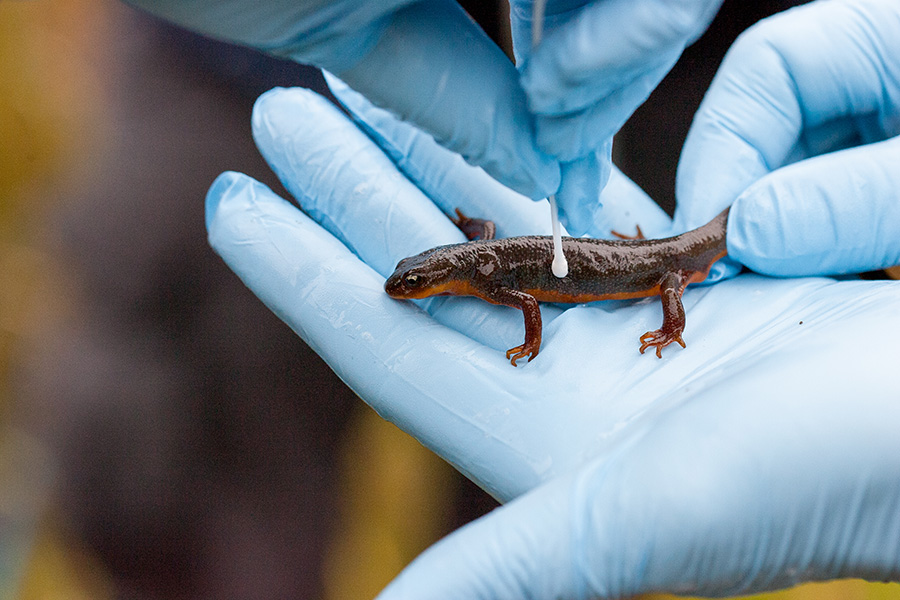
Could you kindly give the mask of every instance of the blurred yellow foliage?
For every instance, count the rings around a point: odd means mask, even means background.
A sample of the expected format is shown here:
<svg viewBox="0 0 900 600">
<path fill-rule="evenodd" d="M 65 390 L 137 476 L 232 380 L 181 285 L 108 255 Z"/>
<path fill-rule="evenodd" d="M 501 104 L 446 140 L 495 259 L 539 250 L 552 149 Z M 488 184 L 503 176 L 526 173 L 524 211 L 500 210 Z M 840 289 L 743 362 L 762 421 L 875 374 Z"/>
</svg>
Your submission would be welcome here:
<svg viewBox="0 0 900 600">
<path fill-rule="evenodd" d="M 32 341 L 47 327 L 54 327 L 66 312 L 67 294 L 62 292 L 64 278 L 55 258 L 41 247 L 40 231 L 51 205 L 54 182 L 83 158 L 85 149 L 92 147 L 92 129 L 102 122 L 97 66 L 92 50 L 105 23 L 102 0 L 40 0 L 28 2 L 0 0 L 0 125 L 0 450 L 0 518 L 6 527 L 4 555 L 11 563 L 0 567 L 7 577 L 0 586 L 3 598 L 110 598 L 103 585 L 87 584 L 88 580 L 105 581 L 101 571 L 84 556 L 68 547 L 44 518 L 50 491 L 50 462 L 39 442 L 9 426 L 10 395 L 8 381 L 12 363 L 26 341 Z"/>
<path fill-rule="evenodd" d="M 339 514 L 339 522 L 326 555 L 325 574 L 326 600 L 350 600 L 374 597 L 405 565 L 437 539 L 445 529 L 454 494 L 452 468 L 409 436 L 360 403 L 343 444 Z"/>
<path fill-rule="evenodd" d="M 114 590 L 109 578 L 102 567 L 93 556 L 68 543 L 47 520 L 37 533 L 21 588 L 18 593 L 17 600 L 103 600 L 115 598 Z"/>
<path fill-rule="evenodd" d="M 24 185 L 42 180 L 55 172 L 72 148 L 72 141 L 90 124 L 85 115 L 96 107 L 96 77 L 94 68 L 90 66 L 90 45 L 97 42 L 93 35 L 102 25 L 102 12 L 95 0 L 76 0 L 56 1 L 43 0 L 32 2 L 0 1 L 0 70 L 4 75 L 0 80 L 0 166 L 0 195 L 6 202 L 0 203 L 0 224 L 8 225 L 11 209 L 22 208 L 8 203 L 12 193 Z"/>
<path fill-rule="evenodd" d="M 10 402 L 7 382 L 11 363 L 18 344 L 51 322 L 51 315 L 59 313 L 64 295 L 58 291 L 61 283 L 55 261 L 41 249 L 37 238 L 51 202 L 53 183 L 69 166 L 77 164 L 91 144 L 91 131 L 102 119 L 97 64 L 92 60 L 95 46 L 105 24 L 103 2 L 96 0 L 44 0 L 25 2 L 0 1 L 0 106 L 0 422 Z"/>
<path fill-rule="evenodd" d="M 741 597 L 742 600 L 895 600 L 900 598 L 900 584 L 888 583 L 872 583 L 856 579 L 848 579 L 829 582 L 805 584 L 789 589 L 772 593 Z M 659 594 L 642 595 L 639 600 L 698 600 L 674 596 Z"/>
</svg>

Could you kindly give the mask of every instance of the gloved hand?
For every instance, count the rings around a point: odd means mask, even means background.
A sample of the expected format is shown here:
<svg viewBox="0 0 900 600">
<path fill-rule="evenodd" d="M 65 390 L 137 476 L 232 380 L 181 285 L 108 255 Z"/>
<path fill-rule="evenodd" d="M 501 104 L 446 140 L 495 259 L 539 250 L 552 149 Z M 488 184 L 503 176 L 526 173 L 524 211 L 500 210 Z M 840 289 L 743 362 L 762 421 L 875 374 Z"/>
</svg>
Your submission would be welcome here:
<svg viewBox="0 0 900 600">
<path fill-rule="evenodd" d="M 522 70 L 522 84 L 526 92 L 530 109 L 537 115 L 538 142 L 541 148 L 562 160 L 571 161 L 603 146 L 619 129 L 674 65 L 684 49 L 705 31 L 723 0 L 684 0 L 675 3 L 656 0 L 613 0 L 547 1 L 542 39 L 537 49 L 532 49 L 531 35 L 534 0 L 514 0 L 511 4 L 511 25 L 516 59 Z"/>
<path fill-rule="evenodd" d="M 835 0 L 813 2 L 764 20 L 740 37 L 725 59 L 693 122 L 680 162 L 677 184 L 676 229 L 687 230 L 704 222 L 732 203 L 728 233 L 729 255 L 758 272 L 781 276 L 851 273 L 881 268 L 900 263 L 900 90 L 900 4 L 893 0 Z"/>
<path fill-rule="evenodd" d="M 527 109 L 517 72 L 509 60 L 453 0 L 393 0 L 382 2 L 367 0 L 268 0 L 262 3 L 251 0 L 127 0 L 154 13 L 211 36 L 252 46 L 271 54 L 318 66 L 333 72 L 372 101 L 431 133 L 439 142 L 526 196 L 538 199 L 556 191 L 560 182 L 558 162 L 536 149 L 532 118 Z"/>
<path fill-rule="evenodd" d="M 543 38 L 536 49 L 532 48 L 531 30 L 535 4 L 534 0 L 515 0 L 511 4 L 511 26 L 515 51 L 530 109 L 535 114 L 538 147 L 563 162 L 562 187 L 557 196 L 571 230 L 577 235 L 587 231 L 597 207 L 589 202 L 591 189 L 604 184 L 609 173 L 612 137 L 671 69 L 685 48 L 705 31 L 723 0 L 683 0 L 679 2 L 652 0 L 547 0 Z"/>
<path fill-rule="evenodd" d="M 900 579 L 900 403 L 896 402 L 896 353 L 884 333 L 900 329 L 900 285 L 893 282 L 773 279 L 749 274 L 685 292 L 687 348 L 666 348 L 662 360 L 638 353 L 638 336 L 661 322 L 660 301 L 607 302 L 569 307 L 543 305 L 543 350 L 533 361 L 513 369 L 503 350 L 522 341 L 522 312 L 469 298 L 435 298 L 415 303 L 390 299 L 381 287 L 398 260 L 432 246 L 464 239 L 444 214 L 454 208 L 496 220 L 500 237 L 547 228 L 543 210 L 345 89 L 335 90 L 369 136 L 322 99 L 305 90 L 276 90 L 259 98 L 252 126 L 260 149 L 307 214 L 245 176 L 229 173 L 218 178 L 207 197 L 207 225 L 212 246 L 255 293 L 312 346 L 367 403 L 508 504 L 456 533 L 425 553 L 384 592 L 383 599 L 594 598 L 658 591 L 711 595 L 755 592 L 806 580 L 848 576 Z M 669 226 L 663 215 L 626 179 L 616 172 L 603 194 L 611 221 L 596 224 L 594 233 L 640 225 L 649 234 Z"/>
</svg>

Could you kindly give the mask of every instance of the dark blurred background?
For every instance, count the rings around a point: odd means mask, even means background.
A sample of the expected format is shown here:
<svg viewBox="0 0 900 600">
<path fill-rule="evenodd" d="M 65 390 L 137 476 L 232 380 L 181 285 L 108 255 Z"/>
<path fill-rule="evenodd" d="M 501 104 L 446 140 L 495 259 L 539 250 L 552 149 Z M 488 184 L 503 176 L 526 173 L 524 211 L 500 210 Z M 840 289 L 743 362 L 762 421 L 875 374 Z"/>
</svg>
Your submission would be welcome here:
<svg viewBox="0 0 900 600">
<path fill-rule="evenodd" d="M 223 170 L 243 171 L 284 193 L 253 145 L 248 118 L 256 96 L 274 86 L 306 86 L 327 94 L 318 71 L 184 32 L 110 0 L 38 0 L 30 3 L 0 1 L 0 134 L 0 398 L 3 410 L 0 451 L 0 564 L 0 596 L 18 598 L 294 598 L 351 600 L 371 597 L 416 554 L 442 535 L 496 506 L 492 499 L 361 404 L 316 356 L 250 293 L 207 246 L 202 200 L 211 181 Z M 620 167 L 671 212 L 677 157 L 692 116 L 727 46 L 751 22 L 794 3 L 764 1 L 752 3 L 727 2 L 705 38 L 695 45 L 617 137 L 616 154 Z M 471 1 L 463 3 L 499 44 L 508 44 L 504 5 Z M 818 588 L 816 597 L 870 597 L 870 587 Z"/>
</svg>

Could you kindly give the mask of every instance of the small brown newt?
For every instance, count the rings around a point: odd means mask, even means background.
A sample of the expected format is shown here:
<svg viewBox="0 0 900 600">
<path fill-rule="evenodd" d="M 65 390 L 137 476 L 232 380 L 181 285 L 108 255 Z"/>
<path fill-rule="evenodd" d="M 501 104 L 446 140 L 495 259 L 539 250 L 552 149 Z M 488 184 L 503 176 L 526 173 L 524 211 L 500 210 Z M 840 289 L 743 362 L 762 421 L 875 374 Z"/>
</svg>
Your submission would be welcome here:
<svg viewBox="0 0 900 600">
<path fill-rule="evenodd" d="M 471 239 L 481 236 L 479 240 L 437 247 L 400 261 L 385 285 L 386 292 L 396 299 L 414 299 L 442 295 L 474 296 L 495 304 L 511 306 L 523 310 L 525 325 L 525 343 L 508 350 L 506 355 L 514 366 L 519 359 L 527 356 L 529 361 L 539 353 L 541 343 L 542 323 L 538 302 L 579 303 L 612 299 L 628 299 L 660 295 L 663 309 L 663 327 L 640 336 L 640 353 L 653 346 L 660 359 L 662 348 L 676 341 L 685 348 L 682 337 L 686 315 L 680 298 L 687 285 L 705 280 L 713 263 L 727 254 L 725 236 L 728 213 L 726 209 L 706 225 L 677 236 L 648 241 L 639 233 L 637 238 L 614 240 L 563 237 L 563 249 L 569 264 L 568 276 L 559 279 L 551 273 L 552 241 L 551 236 L 529 236 L 493 239 L 493 223 L 466 217 L 457 210 L 456 225 Z"/>
</svg>

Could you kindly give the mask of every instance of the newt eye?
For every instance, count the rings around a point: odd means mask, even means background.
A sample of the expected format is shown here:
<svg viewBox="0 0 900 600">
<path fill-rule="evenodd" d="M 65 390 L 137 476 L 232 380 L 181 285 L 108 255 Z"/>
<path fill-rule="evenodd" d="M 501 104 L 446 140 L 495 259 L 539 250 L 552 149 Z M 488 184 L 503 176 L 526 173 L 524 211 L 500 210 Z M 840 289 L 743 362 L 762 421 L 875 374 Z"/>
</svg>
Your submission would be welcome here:
<svg viewBox="0 0 900 600">
<path fill-rule="evenodd" d="M 423 278 L 417 274 L 412 273 L 405 275 L 404 280 L 405 284 L 410 287 L 416 287 L 423 282 Z"/>
</svg>

